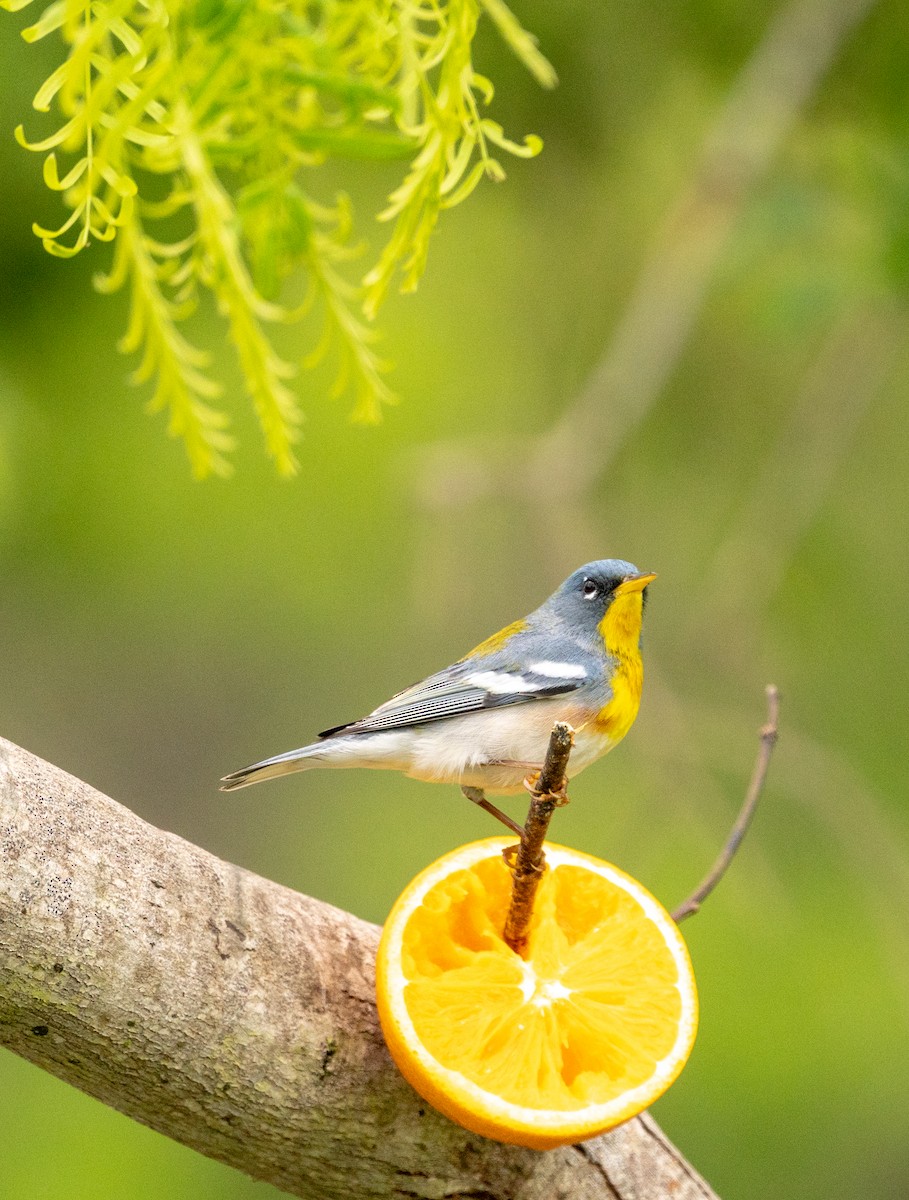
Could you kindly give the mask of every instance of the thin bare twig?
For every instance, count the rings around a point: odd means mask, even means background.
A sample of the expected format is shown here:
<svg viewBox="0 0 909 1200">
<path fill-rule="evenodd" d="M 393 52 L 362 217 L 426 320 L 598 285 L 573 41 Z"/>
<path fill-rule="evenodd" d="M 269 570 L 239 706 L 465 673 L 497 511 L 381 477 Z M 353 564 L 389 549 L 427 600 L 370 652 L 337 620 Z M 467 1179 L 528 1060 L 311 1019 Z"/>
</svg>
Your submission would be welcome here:
<svg viewBox="0 0 909 1200">
<path fill-rule="evenodd" d="M 760 731 L 760 743 L 757 757 L 744 803 L 724 847 L 706 876 L 686 900 L 671 913 L 677 923 L 685 918 L 698 912 L 703 902 L 715 888 L 727 870 L 739 847 L 749 827 L 762 793 L 771 757 L 778 735 L 779 693 L 775 685 L 766 686 L 768 710 L 767 721 Z"/>
<path fill-rule="evenodd" d="M 574 739 L 574 730 L 566 722 L 557 722 L 553 728 L 543 768 L 532 790 L 530 807 L 514 862 L 512 896 L 503 934 L 505 942 L 517 953 L 523 955 L 527 946 L 529 928 L 536 891 L 544 870 L 545 860 L 543 846 L 554 809 L 568 801 L 565 792 L 567 766 Z"/>
</svg>

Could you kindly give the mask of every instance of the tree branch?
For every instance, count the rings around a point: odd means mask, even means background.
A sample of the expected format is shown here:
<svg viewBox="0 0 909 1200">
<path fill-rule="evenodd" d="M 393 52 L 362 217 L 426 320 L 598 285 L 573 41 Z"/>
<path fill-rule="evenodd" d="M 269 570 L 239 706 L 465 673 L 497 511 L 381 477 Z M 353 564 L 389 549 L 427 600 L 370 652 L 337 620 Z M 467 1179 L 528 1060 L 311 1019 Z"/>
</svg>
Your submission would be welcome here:
<svg viewBox="0 0 909 1200">
<path fill-rule="evenodd" d="M 551 734 L 543 767 L 532 788 L 530 806 L 519 845 L 514 849 L 512 894 L 502 937 L 511 949 L 523 956 L 526 949 L 536 893 L 543 873 L 545 861 L 544 844 L 551 818 L 556 807 L 567 802 L 565 774 L 574 740 L 574 730 L 566 722 L 556 722 Z M 524 784 L 528 787 L 533 779 L 532 775 Z"/>
<path fill-rule="evenodd" d="M 770 761 L 778 736 L 779 706 L 779 692 L 775 685 L 769 684 L 766 688 L 768 713 L 766 722 L 760 731 L 759 749 L 744 802 L 727 840 L 709 872 L 686 900 L 670 914 L 677 923 L 685 918 L 698 912 L 702 904 L 719 883 L 732 861 L 749 827 L 762 794 Z"/>
<path fill-rule="evenodd" d="M 373 967 L 378 931 L 373 925 L 228 864 L 169 833 L 157 830 L 92 788 L 0 738 L 0 1043 L 155 1130 L 297 1196 L 317 1200 L 460 1197 L 464 1200 L 545 1200 L 566 1194 L 589 1200 L 717 1200 L 646 1115 L 586 1144 L 542 1153 L 502 1145 L 468 1134 L 425 1105 L 395 1070 L 383 1043 L 374 1008 Z"/>
</svg>

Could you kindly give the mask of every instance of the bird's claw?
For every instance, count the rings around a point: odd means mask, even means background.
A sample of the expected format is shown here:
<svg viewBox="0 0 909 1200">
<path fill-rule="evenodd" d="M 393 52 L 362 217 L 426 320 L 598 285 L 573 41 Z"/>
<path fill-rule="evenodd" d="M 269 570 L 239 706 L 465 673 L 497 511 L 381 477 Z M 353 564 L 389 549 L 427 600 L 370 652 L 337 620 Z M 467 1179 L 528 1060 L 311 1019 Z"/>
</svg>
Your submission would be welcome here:
<svg viewBox="0 0 909 1200">
<path fill-rule="evenodd" d="M 505 847 L 502 851 L 502 856 L 508 869 L 513 872 L 516 868 L 517 862 L 517 857 L 520 850 L 520 844 L 516 844 Z"/>
<path fill-rule="evenodd" d="M 534 798 L 554 801 L 556 807 L 563 807 L 570 802 L 567 792 L 567 780 L 557 791 L 545 793 L 538 791 L 541 771 L 537 770 L 528 775 L 523 782 L 524 787 Z"/>
</svg>

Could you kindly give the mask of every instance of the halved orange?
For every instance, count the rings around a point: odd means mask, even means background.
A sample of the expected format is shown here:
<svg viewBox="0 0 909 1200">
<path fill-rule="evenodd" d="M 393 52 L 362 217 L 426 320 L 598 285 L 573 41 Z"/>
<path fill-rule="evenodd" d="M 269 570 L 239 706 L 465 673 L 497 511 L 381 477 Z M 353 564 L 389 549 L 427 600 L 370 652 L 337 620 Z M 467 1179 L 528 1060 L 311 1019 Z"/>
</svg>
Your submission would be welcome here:
<svg viewBox="0 0 909 1200">
<path fill-rule="evenodd" d="M 494 838 L 465 845 L 434 862 L 403 891 L 385 925 L 376 961 L 378 1009 L 386 1042 L 398 1068 L 419 1094 L 448 1117 L 472 1131 L 498 1140 L 541 1149 L 588 1139 L 632 1117 L 653 1102 L 676 1079 L 690 1052 L 697 1028 L 697 996 L 691 964 L 678 928 L 664 908 L 636 881 L 612 865 L 571 849 L 546 843 L 547 866 L 536 897 L 526 959 L 513 952 L 501 937 L 511 893 L 511 874 L 501 855 L 514 839 Z"/>
</svg>

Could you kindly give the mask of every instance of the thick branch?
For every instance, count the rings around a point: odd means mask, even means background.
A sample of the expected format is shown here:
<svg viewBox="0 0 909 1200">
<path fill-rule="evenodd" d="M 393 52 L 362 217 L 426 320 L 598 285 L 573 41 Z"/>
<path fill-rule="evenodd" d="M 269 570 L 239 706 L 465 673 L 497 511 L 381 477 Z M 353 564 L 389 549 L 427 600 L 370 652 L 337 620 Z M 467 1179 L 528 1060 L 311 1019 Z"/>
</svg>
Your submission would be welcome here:
<svg viewBox="0 0 909 1200">
<path fill-rule="evenodd" d="M 580 1200 L 711 1200 L 715 1196 L 645 1115 L 585 1145 L 543 1153 L 503 1146 L 468 1134 L 430 1109 L 401 1078 L 387 1055 L 376 1020 L 372 988 L 377 929 L 345 913 L 225 863 L 175 836 L 156 829 L 88 786 L 0 738 L 0 1043 L 156 1130 L 297 1196 L 325 1200 L 379 1197 L 550 1200 L 567 1194 Z"/>
</svg>

